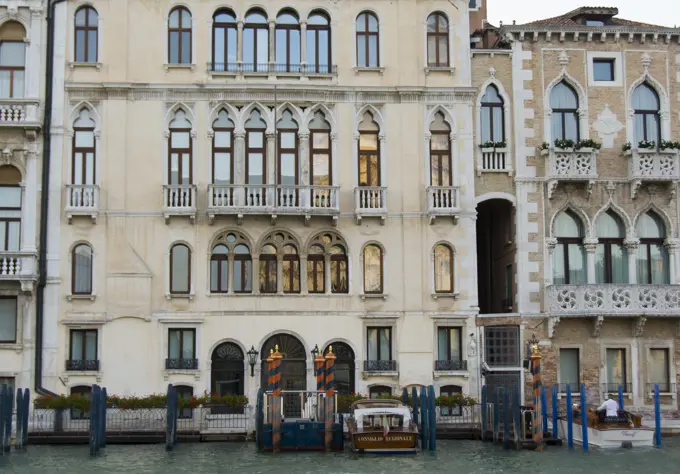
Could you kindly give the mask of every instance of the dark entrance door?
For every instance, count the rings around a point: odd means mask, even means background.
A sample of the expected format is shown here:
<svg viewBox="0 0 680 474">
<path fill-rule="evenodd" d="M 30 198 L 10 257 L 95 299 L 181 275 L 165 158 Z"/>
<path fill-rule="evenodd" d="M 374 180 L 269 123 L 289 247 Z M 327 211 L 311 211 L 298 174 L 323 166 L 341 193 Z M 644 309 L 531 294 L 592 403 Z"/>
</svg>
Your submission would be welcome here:
<svg viewBox="0 0 680 474">
<path fill-rule="evenodd" d="M 276 345 L 283 358 L 281 364 L 281 388 L 289 393 L 283 395 L 283 418 L 302 418 L 303 402 L 306 398 L 305 394 L 306 388 L 306 360 L 307 356 L 303 344 L 295 337 L 288 334 L 275 334 L 264 343 L 261 354 L 262 368 L 261 387 L 268 391 L 268 370 L 266 360 L 269 356 L 271 350 L 276 350 Z"/>
<path fill-rule="evenodd" d="M 218 346 L 213 352 L 211 359 L 211 393 L 216 394 L 222 397 L 226 395 L 244 395 L 244 354 L 240 347 L 234 343 L 226 342 Z M 231 408 L 224 406 L 216 406 L 212 408 L 212 413 L 243 413 L 243 408 Z"/>
</svg>

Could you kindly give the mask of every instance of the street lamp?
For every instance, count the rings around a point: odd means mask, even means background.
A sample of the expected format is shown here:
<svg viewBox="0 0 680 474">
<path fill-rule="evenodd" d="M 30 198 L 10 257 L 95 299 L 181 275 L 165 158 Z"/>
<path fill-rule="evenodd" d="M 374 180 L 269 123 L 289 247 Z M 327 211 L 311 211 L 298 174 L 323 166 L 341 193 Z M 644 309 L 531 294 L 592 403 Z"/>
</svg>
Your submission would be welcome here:
<svg viewBox="0 0 680 474">
<path fill-rule="evenodd" d="M 318 355 L 319 355 L 320 351 L 318 347 L 318 345 L 314 345 L 316 346 L 310 351 L 313 359 L 314 361 Z"/>
<path fill-rule="evenodd" d="M 254 349 L 254 346 L 251 346 L 251 348 L 247 353 L 248 361 L 250 365 L 251 371 L 251 377 L 255 376 L 254 375 L 254 368 L 256 364 L 257 360 L 258 353 L 259 352 Z"/>
<path fill-rule="evenodd" d="M 532 338 L 526 342 L 526 358 L 524 362 L 524 368 L 529 369 L 533 372 L 533 368 L 531 364 L 531 357 L 534 353 L 538 354 L 538 345 L 539 341 L 536 339 L 535 334 L 532 334 Z"/>
</svg>

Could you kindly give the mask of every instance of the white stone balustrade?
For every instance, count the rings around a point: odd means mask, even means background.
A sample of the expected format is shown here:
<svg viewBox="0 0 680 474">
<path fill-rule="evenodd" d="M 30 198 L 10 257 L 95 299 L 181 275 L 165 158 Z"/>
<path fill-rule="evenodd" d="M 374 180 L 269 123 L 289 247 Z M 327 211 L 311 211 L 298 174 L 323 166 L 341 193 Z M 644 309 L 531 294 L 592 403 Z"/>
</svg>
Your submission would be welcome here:
<svg viewBox="0 0 680 474">
<path fill-rule="evenodd" d="M 631 198 L 635 198 L 640 187 L 643 182 L 672 182 L 680 180 L 680 167 L 678 150 L 634 149 L 626 153 L 629 159 L 629 178 L 631 181 Z"/>
<path fill-rule="evenodd" d="M 37 258 L 34 253 L 26 252 L 1 251 L 0 254 L 0 280 L 11 281 L 31 282 L 37 280 Z"/>
<path fill-rule="evenodd" d="M 66 198 L 65 213 L 70 223 L 73 216 L 82 215 L 90 216 L 95 221 L 98 214 L 100 205 L 99 192 L 99 186 L 92 184 L 87 184 L 83 185 L 66 185 Z"/>
<path fill-rule="evenodd" d="M 545 302 L 546 312 L 553 316 L 578 316 L 623 315 L 637 316 L 646 315 L 669 316 L 678 316 L 680 309 L 680 285 L 645 285 L 623 284 L 592 284 L 588 285 L 552 285 L 545 288 Z"/>
<path fill-rule="evenodd" d="M 0 126 L 7 125 L 39 126 L 39 120 L 38 113 L 39 105 L 38 101 L 22 99 L 5 99 L 0 101 Z"/>
<path fill-rule="evenodd" d="M 480 171 L 491 172 L 508 172 L 512 171 L 512 168 L 506 148 L 482 148 L 482 158 Z"/>
<path fill-rule="evenodd" d="M 457 218 L 460 211 L 459 198 L 459 188 L 455 186 L 429 186 L 426 191 L 427 208 L 427 212 L 431 222 L 437 217 L 445 217 L 447 216 Z"/>
<path fill-rule="evenodd" d="M 597 167 L 597 157 L 598 151 L 592 148 L 572 149 L 552 148 L 541 153 L 548 156 L 548 161 L 546 169 L 546 177 L 548 180 L 548 197 L 550 199 L 559 181 L 589 182 L 588 193 L 589 195 L 594 181 L 598 178 Z"/>
<path fill-rule="evenodd" d="M 185 184 L 180 185 L 163 185 L 163 211 L 166 222 L 169 217 L 175 215 L 180 216 L 185 215 L 189 216 L 192 220 L 195 219 L 197 206 L 197 194 L 195 185 Z"/>
</svg>

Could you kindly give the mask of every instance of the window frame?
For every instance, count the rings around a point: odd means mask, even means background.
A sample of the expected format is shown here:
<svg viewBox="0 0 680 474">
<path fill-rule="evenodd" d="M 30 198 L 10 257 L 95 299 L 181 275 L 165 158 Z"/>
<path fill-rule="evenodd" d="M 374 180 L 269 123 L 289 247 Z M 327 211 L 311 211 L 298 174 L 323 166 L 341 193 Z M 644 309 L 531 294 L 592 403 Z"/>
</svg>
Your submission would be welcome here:
<svg viewBox="0 0 680 474">
<path fill-rule="evenodd" d="M 651 356 L 652 353 L 656 351 L 660 351 L 665 354 L 666 368 L 665 381 L 657 381 L 651 380 L 651 374 L 648 374 L 649 386 L 648 392 L 654 392 L 653 386 L 656 384 L 660 385 L 659 393 L 667 393 L 672 392 L 671 371 L 671 350 L 667 347 L 649 347 L 649 355 L 650 353 L 649 361 L 654 360 Z M 668 389 L 668 391 L 661 390 L 661 386 L 666 385 Z"/>
<path fill-rule="evenodd" d="M 325 269 L 326 265 L 326 256 L 325 252 L 322 254 L 316 254 L 308 253 L 307 260 L 307 279 L 308 285 L 307 292 L 311 294 L 326 294 L 326 273 Z M 316 282 L 318 281 L 319 273 L 321 274 L 321 289 L 317 288 Z M 310 277 L 313 284 L 309 286 Z"/>
<path fill-rule="evenodd" d="M 638 281 L 637 284 L 653 284 L 652 260 L 652 256 L 651 251 L 652 246 L 657 245 L 663 248 L 665 240 L 664 238 L 639 238 L 640 243 L 638 244 L 646 250 L 647 258 L 646 264 L 647 266 L 647 282 L 642 282 Z M 664 269 L 664 278 L 669 282 L 666 284 L 670 284 L 670 280 L 669 275 L 670 271 L 667 265 Z M 669 259 L 670 255 L 667 253 L 666 255 Z M 636 266 L 640 264 L 636 260 Z M 636 271 L 637 274 L 637 268 Z"/>
<path fill-rule="evenodd" d="M 576 245 L 583 248 L 583 244 L 584 236 L 574 237 L 564 237 L 556 236 L 556 247 L 561 245 L 562 247 L 564 263 L 564 282 L 560 284 L 568 285 L 572 284 L 570 274 L 569 245 Z M 578 226 L 580 234 L 584 234 L 583 223 L 580 217 L 570 210 L 568 209 L 559 212 L 565 212 L 575 221 Z M 554 282 L 555 274 L 554 262 L 552 270 L 553 273 L 552 277 Z M 558 214 L 555 219 L 559 218 Z M 587 272 L 587 265 L 586 267 L 586 274 Z"/>
<path fill-rule="evenodd" d="M 275 254 L 269 254 L 260 252 L 259 257 L 258 279 L 259 283 L 259 294 L 274 294 L 278 293 L 278 287 L 279 283 L 278 278 L 278 258 L 279 250 L 271 244 L 265 244 L 270 245 L 275 249 Z M 273 261 L 273 269 L 271 263 Z M 274 289 L 267 289 L 271 287 Z M 263 263 L 265 264 L 263 268 Z"/>
<path fill-rule="evenodd" d="M 366 326 L 366 348 L 367 360 L 371 361 L 374 359 L 369 359 L 370 355 L 370 330 L 377 330 L 377 357 L 376 361 L 393 361 L 393 326 Z M 380 331 L 385 330 L 387 331 L 389 343 L 388 358 L 381 358 L 382 356 L 380 346 Z"/>
<path fill-rule="evenodd" d="M 624 246 L 624 237 L 617 238 L 607 237 L 598 237 L 598 246 L 604 246 L 604 258 L 603 262 L 604 274 L 604 281 L 598 283 L 605 284 L 609 284 L 613 283 L 613 266 L 612 245 L 619 245 L 626 253 L 627 251 Z"/>
<path fill-rule="evenodd" d="M 642 129 L 643 135 L 642 137 L 638 137 L 640 140 L 655 141 L 658 147 L 662 138 L 662 132 L 661 127 L 662 127 L 660 111 L 661 107 L 661 98 L 658 92 L 652 85 L 645 81 L 635 87 L 633 91 L 633 98 L 637 89 L 641 87 L 647 87 L 654 94 L 659 105 L 658 109 L 640 109 L 634 108 L 633 121 L 633 135 L 635 135 L 636 123 L 636 119 L 638 116 L 642 117 Z M 653 117 L 656 123 L 657 133 L 655 137 L 650 137 L 649 134 L 647 120 L 649 116 Z M 637 143 L 634 144 L 637 148 Z"/>
<path fill-rule="evenodd" d="M 566 393 L 566 385 L 570 383 L 563 380 L 561 365 L 562 359 L 562 351 L 576 352 L 577 376 L 575 387 L 580 387 L 581 381 L 581 347 L 568 347 L 558 347 L 558 355 L 559 359 L 558 363 L 559 379 L 559 385 L 558 385 L 560 393 Z"/>
<path fill-rule="evenodd" d="M 433 252 L 433 261 L 434 265 L 433 266 L 434 286 L 435 294 L 451 294 L 455 292 L 454 266 L 455 260 L 455 254 L 453 248 L 449 244 L 443 243 L 439 243 L 435 245 Z M 449 278 L 449 282 L 451 290 L 446 290 L 438 289 L 438 268 L 436 264 L 437 260 L 437 247 L 443 247 L 447 249 L 448 253 L 448 257 L 450 265 Z"/>
<path fill-rule="evenodd" d="M 357 180 L 358 186 L 371 187 L 381 187 L 382 180 L 381 179 L 382 170 L 381 157 L 380 130 L 359 130 L 359 137 L 357 141 L 358 159 L 358 173 Z M 361 150 L 361 135 L 376 135 L 376 150 Z M 376 156 L 377 164 L 376 175 L 377 173 L 377 185 L 370 184 L 373 176 L 370 164 L 370 157 L 374 155 Z M 361 167 L 362 159 L 366 159 L 367 179 L 367 184 L 361 184 Z"/>
<path fill-rule="evenodd" d="M 267 61 L 269 61 L 271 51 L 270 50 L 270 35 L 268 23 L 248 22 L 247 19 L 251 13 L 255 13 L 267 18 L 267 14 L 264 12 L 256 8 L 248 11 L 245 16 L 241 48 L 242 48 L 242 64 L 249 64 L 247 59 L 252 59 L 253 71 L 247 71 L 248 67 L 244 68 L 247 72 L 265 72 L 266 70 L 262 70 L 257 66 L 261 66 L 268 68 L 269 64 L 258 63 L 258 30 L 263 30 L 267 32 Z M 246 43 L 245 38 L 247 30 L 253 30 L 253 58 L 245 58 L 245 47 Z"/>
<path fill-rule="evenodd" d="M 22 99 L 25 97 L 26 87 L 26 47 L 24 42 L 13 40 L 0 40 L 0 50 L 5 43 L 14 43 L 22 45 L 24 48 L 24 62 L 23 66 L 0 66 L 0 71 L 9 71 L 9 86 L 10 84 L 9 95 L 3 99 Z M 15 93 L 15 83 L 14 85 L 15 72 L 24 72 L 24 88 L 17 96 Z"/>
<path fill-rule="evenodd" d="M 181 361 L 186 360 L 193 360 L 197 359 L 196 354 L 196 328 L 188 328 L 184 327 L 180 328 L 176 328 L 168 328 L 167 335 L 168 339 L 167 358 L 171 360 L 177 360 Z M 192 359 L 186 359 L 183 357 L 184 335 L 185 332 L 188 332 L 192 334 Z M 171 356 L 171 346 L 172 334 L 175 332 L 179 332 L 179 359 L 173 359 Z"/>
<path fill-rule="evenodd" d="M 494 84 L 489 84 L 485 90 L 480 103 L 482 111 L 485 109 L 489 109 L 489 120 L 488 124 L 484 123 L 484 114 L 482 113 L 480 118 L 481 124 L 482 130 L 486 124 L 489 128 L 489 133 L 490 141 L 497 142 L 502 142 L 506 140 L 505 117 L 505 103 L 503 97 L 501 96 L 500 89 Z M 501 135 L 500 140 L 497 140 L 494 133 L 495 128 L 494 125 L 494 109 L 500 109 L 501 113 Z M 486 95 L 486 90 L 492 87 L 495 89 L 500 102 L 494 102 L 484 101 L 483 99 Z M 480 136 L 483 135 L 480 129 Z M 483 144 L 484 139 L 481 139 Z"/>
<path fill-rule="evenodd" d="M 96 184 L 97 180 L 96 170 L 97 156 L 97 147 L 96 126 L 94 125 L 91 127 L 83 127 L 73 126 L 72 128 L 73 132 L 71 152 L 72 157 L 71 176 L 71 184 L 76 185 L 91 185 Z M 92 147 L 77 146 L 78 133 L 92 133 Z M 92 173 L 92 183 L 87 183 L 87 156 L 90 152 L 93 156 L 92 165 L 93 168 Z M 76 183 L 76 172 L 77 162 L 76 157 L 79 153 L 82 157 L 81 170 L 82 183 Z"/>
<path fill-rule="evenodd" d="M 362 68 L 366 68 L 381 67 L 380 56 L 380 24 L 378 16 L 374 13 L 370 11 L 361 11 L 355 21 L 355 31 L 356 35 L 355 39 L 356 43 L 356 59 L 357 67 Z M 370 66 L 370 37 L 376 37 L 376 66 Z M 359 64 L 359 37 L 364 37 L 365 41 L 365 64 Z M 369 26 L 369 17 L 371 16 L 376 19 L 377 31 L 370 31 Z M 363 16 L 365 31 L 359 31 L 356 27 Z"/>
<path fill-rule="evenodd" d="M 278 32 L 281 31 L 285 33 L 285 41 L 286 45 L 285 56 L 285 63 L 280 63 L 276 57 L 277 72 L 295 73 L 299 73 L 301 70 L 302 57 L 301 56 L 302 35 L 300 19 L 296 12 L 292 10 L 285 9 L 277 14 L 277 19 L 275 23 L 274 41 L 275 45 L 275 57 L 278 37 Z M 291 31 L 297 31 L 300 33 L 299 37 L 300 61 L 296 64 L 291 64 L 291 55 L 292 51 L 291 44 Z M 296 17 L 297 21 L 295 24 L 279 23 L 278 18 L 279 16 L 287 14 Z M 284 71 L 279 71 L 279 66 L 284 66 Z"/>
<path fill-rule="evenodd" d="M 301 293 L 301 272 L 300 255 L 297 248 L 290 243 L 285 245 L 281 251 L 282 255 L 281 263 L 282 265 L 282 292 L 285 294 L 297 294 Z M 290 267 L 288 282 L 289 290 L 286 290 L 285 274 L 287 263 Z M 285 253 L 285 247 L 292 246 L 295 250 L 295 254 L 289 254 Z M 296 273 L 297 275 L 297 290 L 295 290 L 296 278 Z M 295 271 L 297 267 L 297 274 Z"/>
<path fill-rule="evenodd" d="M 443 359 L 449 361 L 457 360 L 462 361 L 464 360 L 463 343 L 463 328 L 460 326 L 437 326 L 437 360 L 443 360 L 439 359 L 439 333 L 445 330 L 447 345 L 446 347 L 447 359 Z M 451 331 L 456 330 L 458 334 L 458 343 L 459 350 L 458 359 L 452 359 L 451 350 Z"/>
<path fill-rule="evenodd" d="M 192 293 L 191 275 L 192 251 L 188 245 L 184 243 L 176 243 L 171 246 L 169 257 L 169 261 L 170 265 L 169 272 L 169 291 L 170 295 L 191 295 Z M 173 266 L 174 252 L 176 248 L 181 246 L 187 248 L 187 290 L 183 291 L 177 290 L 173 288 Z"/>
<path fill-rule="evenodd" d="M 213 133 L 212 140 L 212 158 L 211 181 L 215 185 L 216 155 L 220 153 L 229 153 L 230 157 L 230 162 L 229 164 L 231 185 L 234 185 L 234 166 L 235 162 L 234 151 L 234 139 L 235 127 L 227 128 L 229 127 L 221 127 L 213 125 L 212 128 Z M 216 146 L 216 137 L 218 133 L 228 133 L 230 134 L 229 143 L 229 147 L 220 147 Z M 229 118 L 230 122 L 231 118 Z"/>
<path fill-rule="evenodd" d="M 627 367 L 628 358 L 627 349 L 624 347 L 618 347 L 605 347 L 605 368 L 607 379 L 606 392 L 610 392 L 613 390 L 607 390 L 612 386 L 613 382 L 609 380 L 608 359 L 609 361 L 608 355 L 610 351 L 619 351 L 622 355 L 622 383 L 619 385 L 622 385 L 624 389 L 624 393 L 629 393 L 628 386 L 629 382 L 628 377 L 628 365 Z"/>
<path fill-rule="evenodd" d="M 98 336 L 99 331 L 96 329 L 70 329 L 69 334 L 69 361 L 85 361 L 92 360 L 97 361 L 99 356 L 98 345 L 99 341 Z M 88 351 L 87 340 L 87 333 L 95 333 L 94 348 L 94 359 L 88 359 L 86 356 Z M 74 336 L 78 335 L 79 333 L 82 339 L 81 344 L 81 350 L 80 359 L 74 358 Z"/>
<path fill-rule="evenodd" d="M 193 185 L 193 138 L 191 133 L 192 129 L 191 127 L 175 128 L 168 126 L 169 133 L 168 142 L 167 179 L 168 185 L 175 186 L 188 186 Z M 188 136 L 188 148 L 179 148 L 173 147 L 173 134 L 186 133 Z M 172 183 L 172 154 L 178 154 L 178 183 Z M 184 183 L 183 168 L 184 158 L 188 159 L 189 163 L 188 167 L 189 171 L 188 183 Z M 190 201 L 188 205 L 193 205 Z M 189 121 L 188 117 L 186 120 Z M 190 200 L 191 195 L 189 195 Z"/>
<path fill-rule="evenodd" d="M 386 394 L 392 397 L 394 389 L 387 385 L 374 385 L 369 387 L 368 386 L 369 395 L 369 399 L 375 399 Z"/>
<path fill-rule="evenodd" d="M 193 16 L 190 10 L 182 5 L 173 7 L 168 16 L 167 27 L 167 35 L 168 47 L 167 51 L 168 57 L 168 64 L 180 66 L 193 64 Z M 182 39 L 183 33 L 189 32 L 189 56 L 188 61 L 185 62 L 182 54 Z M 175 34 L 177 38 L 178 44 L 177 43 L 178 51 L 177 62 L 172 62 L 172 42 L 173 34 Z M 178 27 L 170 27 L 170 19 L 174 12 L 178 12 Z M 183 26 L 183 12 L 188 12 L 190 19 L 190 23 L 188 27 Z"/>
<path fill-rule="evenodd" d="M 484 327 L 484 361 L 493 369 L 511 369 L 521 367 L 522 360 L 521 347 L 521 336 L 519 326 L 515 325 L 495 325 Z M 502 333 L 507 333 L 509 336 L 505 339 L 516 341 L 516 352 L 512 359 L 502 354 L 491 354 L 490 349 L 498 347 L 490 342 L 496 339 L 503 340 Z M 500 331 L 498 337 L 492 338 L 488 333 L 492 330 Z M 505 344 L 506 347 L 510 347 L 510 344 Z M 516 362 L 516 364 L 510 364 L 510 362 Z M 504 346 L 502 343 L 499 347 Z M 498 361 L 491 359 L 497 359 Z"/>
<path fill-rule="evenodd" d="M 213 14 L 212 29 L 212 56 L 211 58 L 212 72 L 232 72 L 228 59 L 229 47 L 229 30 L 234 29 L 238 35 L 238 20 L 234 22 L 225 22 L 217 21 L 216 19 L 220 14 L 224 13 L 232 15 L 236 20 L 237 16 L 233 12 L 226 8 L 220 8 Z M 225 62 L 224 62 L 222 71 L 216 71 L 216 63 L 215 61 L 217 48 L 216 39 L 216 30 L 223 29 L 224 31 L 224 46 L 224 54 Z M 236 47 L 237 59 L 239 45 L 237 35 L 236 42 Z M 236 69 L 238 61 L 233 65 Z"/>
<path fill-rule="evenodd" d="M 616 59 L 608 57 L 596 57 L 592 58 L 593 70 L 593 81 L 601 83 L 611 83 L 616 82 Z M 596 65 L 598 64 L 607 64 L 609 67 L 610 79 L 598 79 L 596 71 L 597 70 Z"/>
<path fill-rule="evenodd" d="M 229 281 L 230 283 L 229 274 L 229 247 L 224 244 L 217 244 L 212 247 L 210 258 L 210 274 L 209 281 L 211 294 L 225 294 L 229 292 Z M 217 262 L 217 277 L 216 286 L 217 290 L 213 290 L 212 269 L 212 263 L 213 261 Z M 222 278 L 222 265 L 226 266 L 226 289 L 222 290 L 223 285 Z M 223 246 L 227 249 L 227 253 L 224 254 L 220 253 L 215 253 L 215 249 L 219 246 Z"/>
<path fill-rule="evenodd" d="M 307 32 L 314 32 L 313 41 L 315 53 L 315 62 L 312 70 L 309 69 L 309 64 L 307 64 L 308 72 L 313 72 L 319 74 L 330 74 L 332 71 L 332 45 L 331 32 L 330 19 L 325 13 L 318 11 L 312 11 L 309 16 L 317 15 L 325 17 L 328 23 L 325 25 L 307 24 Z M 321 31 L 326 31 L 328 34 L 328 64 L 324 65 L 321 65 L 319 57 L 319 36 Z M 325 65 L 327 71 L 322 70 Z M 306 37 L 304 41 L 308 41 Z"/>
<path fill-rule="evenodd" d="M 379 245 L 375 243 L 368 243 L 364 248 L 362 255 L 363 277 L 363 287 L 362 289 L 364 294 L 384 295 L 384 252 L 383 248 Z M 375 247 L 379 250 L 380 264 L 380 287 L 378 291 L 367 291 L 366 285 L 367 281 L 366 262 L 366 250 L 370 247 Z"/>
<path fill-rule="evenodd" d="M 97 10 L 90 5 L 83 5 L 76 10 L 74 14 L 74 60 L 76 63 L 95 64 L 99 62 L 99 14 Z M 84 31 L 84 60 L 80 61 L 78 59 L 78 31 Z M 95 31 L 95 46 L 94 44 L 95 56 L 94 61 L 88 61 L 90 44 L 88 32 Z M 79 12 L 85 10 L 85 26 L 80 26 L 77 25 L 76 17 Z M 94 11 L 97 22 L 95 26 L 89 25 L 90 10 Z"/>
<path fill-rule="evenodd" d="M 7 340 L 0 340 L 0 344 L 16 344 L 17 342 L 19 330 L 19 302 L 17 296 L 4 295 L 0 295 L 0 299 L 5 300 L 14 300 L 14 338 Z"/>
<path fill-rule="evenodd" d="M 343 247 L 343 253 L 339 254 L 335 254 L 331 253 L 330 258 L 330 269 L 329 269 L 331 281 L 331 294 L 349 294 L 349 261 L 346 248 Z M 337 279 L 338 286 L 342 279 L 342 265 L 343 261 L 345 265 L 345 271 L 344 273 L 346 285 L 346 289 L 343 291 L 338 291 L 334 289 L 334 278 Z M 337 262 L 335 275 L 333 271 L 333 261 Z"/>
<path fill-rule="evenodd" d="M 13 211 L 20 215 L 17 217 L 0 217 L 0 226 L 4 226 L 5 230 L 5 237 L 4 242 L 0 242 L 0 252 L 17 252 L 21 249 L 22 223 L 21 213 L 23 204 L 23 194 L 21 186 L 18 184 L 0 184 L 0 189 L 5 188 L 12 188 L 18 190 L 20 202 L 18 207 L 13 207 L 0 205 L 0 211 Z M 12 223 L 18 223 L 18 231 L 17 242 L 18 244 L 16 250 L 9 248 L 10 238 L 11 234 L 10 225 Z"/>
<path fill-rule="evenodd" d="M 557 139 L 563 140 L 572 138 L 567 137 L 566 122 L 566 117 L 571 115 L 575 119 L 576 129 L 576 136 L 574 140 L 577 143 L 581 137 L 581 126 L 579 112 L 581 106 L 578 94 L 574 87 L 570 84 L 563 80 L 558 83 L 551 90 L 548 98 L 549 104 L 552 100 L 552 95 L 555 89 L 559 84 L 563 84 L 565 86 L 573 93 L 576 100 L 576 108 L 552 108 L 551 104 L 551 116 L 550 129 L 552 134 L 553 127 L 552 127 L 556 116 L 561 116 L 561 133 L 559 137 L 552 137 L 553 141 Z"/>
<path fill-rule="evenodd" d="M 71 295 L 78 296 L 87 296 L 93 294 L 93 286 L 94 281 L 93 268 L 94 252 L 92 246 L 88 243 L 82 242 L 73 246 L 71 253 Z M 81 247 L 85 247 L 89 249 L 90 255 L 88 271 L 89 273 L 89 289 L 85 291 L 77 291 L 76 284 L 79 275 L 77 271 L 76 256 L 76 252 Z"/>
<path fill-rule="evenodd" d="M 248 185 L 259 186 L 249 182 L 250 154 L 253 153 L 258 153 L 262 155 L 262 182 L 263 189 L 267 184 L 267 158 L 267 134 L 266 129 L 252 128 L 245 127 L 245 184 Z M 262 147 L 251 147 L 249 137 L 251 133 L 262 133 Z M 262 197 L 266 204 L 266 197 L 267 193 L 265 192 Z"/>
<path fill-rule="evenodd" d="M 328 155 L 329 182 L 328 186 L 333 186 L 333 166 L 331 130 L 315 129 L 313 128 L 309 130 L 310 135 L 309 140 L 310 147 L 309 177 L 311 186 L 322 186 L 313 184 L 314 180 L 314 158 L 317 154 L 322 155 Z M 327 135 L 329 148 L 318 148 L 314 147 L 314 134 L 322 134 Z"/>
<path fill-rule="evenodd" d="M 442 166 L 444 161 L 448 161 L 448 186 L 453 186 L 452 185 L 453 181 L 451 143 L 450 137 L 451 133 L 450 131 L 430 131 L 432 137 L 431 138 L 437 135 L 446 136 L 447 150 L 433 150 L 433 144 L 434 140 L 430 139 L 429 141 L 430 153 L 430 181 L 432 186 L 447 186 L 447 185 L 442 184 L 444 175 Z M 437 181 L 439 184 L 434 184 L 434 173 L 433 160 L 438 160 L 438 167 Z"/>
<path fill-rule="evenodd" d="M 285 128 L 277 127 L 277 185 L 284 186 L 282 183 L 282 155 L 287 154 L 294 154 L 295 158 L 295 182 L 294 186 L 298 186 L 300 178 L 299 175 L 300 168 L 299 159 L 300 146 L 299 145 L 299 128 Z M 282 137 L 284 133 L 292 133 L 294 136 L 294 148 L 284 148 L 282 145 Z M 295 194 L 296 205 L 299 198 L 297 191 Z"/>
<path fill-rule="evenodd" d="M 252 254 L 249 246 L 242 242 L 236 244 L 234 247 L 233 269 L 232 273 L 233 285 L 233 292 L 240 294 L 249 294 L 253 292 L 254 282 L 254 274 Z M 236 261 L 242 262 L 240 270 L 240 281 L 244 289 L 236 289 Z M 247 262 L 250 262 L 251 283 L 250 290 L 247 290 L 246 278 L 247 272 Z M 248 254 L 237 253 L 236 248 L 240 245 L 245 246 L 248 250 Z"/>
<path fill-rule="evenodd" d="M 446 68 L 450 67 L 450 42 L 449 38 L 450 32 L 450 22 L 447 16 L 441 12 L 436 11 L 429 15 L 426 21 L 426 60 L 428 68 Z M 430 63 L 429 56 L 429 41 L 430 37 L 435 38 L 435 64 Z M 440 38 L 446 38 L 447 51 L 445 61 L 443 61 L 440 52 Z M 435 20 L 435 32 L 430 32 L 427 24 L 433 16 Z M 445 34 L 440 31 L 440 18 L 444 19 L 447 25 Z"/>
</svg>

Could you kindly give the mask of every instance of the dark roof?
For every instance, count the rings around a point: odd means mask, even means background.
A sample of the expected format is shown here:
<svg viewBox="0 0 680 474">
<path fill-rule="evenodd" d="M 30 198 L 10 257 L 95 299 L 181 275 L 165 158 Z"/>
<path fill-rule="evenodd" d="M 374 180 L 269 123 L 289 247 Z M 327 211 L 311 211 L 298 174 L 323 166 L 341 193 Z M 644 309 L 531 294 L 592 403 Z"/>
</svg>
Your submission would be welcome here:
<svg viewBox="0 0 680 474">
<path fill-rule="evenodd" d="M 535 21 L 519 25 L 511 25 L 515 26 L 587 26 L 581 21 L 584 17 L 596 19 L 606 19 L 606 26 L 652 27 L 655 28 L 666 28 L 665 26 L 657 25 L 617 18 L 618 9 L 611 7 L 592 7 L 584 6 L 576 9 L 559 16 Z"/>
</svg>

